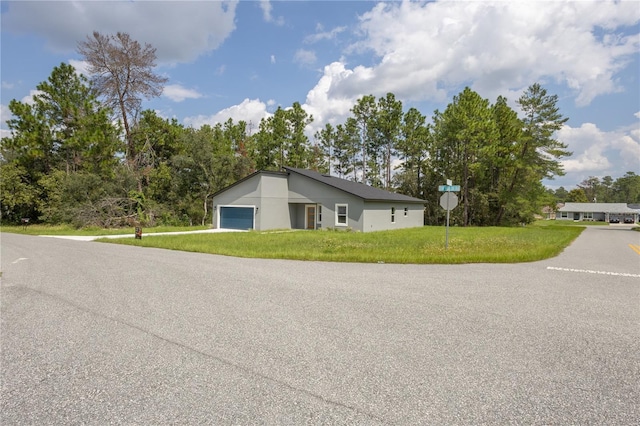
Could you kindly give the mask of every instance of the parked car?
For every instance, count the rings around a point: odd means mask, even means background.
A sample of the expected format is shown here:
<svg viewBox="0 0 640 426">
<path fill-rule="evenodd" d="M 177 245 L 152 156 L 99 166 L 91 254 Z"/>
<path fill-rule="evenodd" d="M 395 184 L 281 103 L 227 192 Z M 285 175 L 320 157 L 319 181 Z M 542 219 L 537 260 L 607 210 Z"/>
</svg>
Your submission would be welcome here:
<svg viewBox="0 0 640 426">
<path fill-rule="evenodd" d="M 615 223 L 617 223 L 615 224 L 620 223 L 620 219 L 616 217 L 612 217 L 614 218 L 610 218 L 609 222 L 613 224 Z"/>
<path fill-rule="evenodd" d="M 629 224 L 633 224 L 634 222 L 633 218 L 629 217 L 625 217 L 627 218 L 624 218 L 624 223 Z"/>
</svg>

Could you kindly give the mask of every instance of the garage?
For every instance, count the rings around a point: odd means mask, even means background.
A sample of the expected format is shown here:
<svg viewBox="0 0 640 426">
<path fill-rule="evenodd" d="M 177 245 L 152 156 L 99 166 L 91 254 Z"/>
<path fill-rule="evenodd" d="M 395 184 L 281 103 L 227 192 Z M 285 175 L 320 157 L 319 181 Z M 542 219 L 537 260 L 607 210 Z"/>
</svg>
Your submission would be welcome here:
<svg viewBox="0 0 640 426">
<path fill-rule="evenodd" d="M 237 229 L 239 230 L 254 229 L 254 206 L 246 207 L 224 206 L 220 208 L 220 228 L 227 229 Z"/>
</svg>

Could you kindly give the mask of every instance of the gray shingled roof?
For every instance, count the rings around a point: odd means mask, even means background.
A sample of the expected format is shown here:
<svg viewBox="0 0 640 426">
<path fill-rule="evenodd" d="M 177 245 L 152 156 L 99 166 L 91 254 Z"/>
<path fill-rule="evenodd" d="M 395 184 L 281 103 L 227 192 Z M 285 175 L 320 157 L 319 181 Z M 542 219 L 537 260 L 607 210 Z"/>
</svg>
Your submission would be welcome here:
<svg viewBox="0 0 640 426">
<path fill-rule="evenodd" d="M 605 213 L 624 214 L 637 213 L 637 211 L 628 207 L 626 203 L 579 203 L 569 202 L 559 209 L 560 212 L 582 212 Z"/>
<path fill-rule="evenodd" d="M 332 176 L 322 174 L 311 170 L 288 167 L 283 167 L 286 171 L 295 173 L 317 181 L 361 198 L 367 201 L 392 201 L 423 204 L 425 201 L 420 199 L 401 194 L 391 192 L 369 186 L 364 184 L 351 181 Z"/>
</svg>

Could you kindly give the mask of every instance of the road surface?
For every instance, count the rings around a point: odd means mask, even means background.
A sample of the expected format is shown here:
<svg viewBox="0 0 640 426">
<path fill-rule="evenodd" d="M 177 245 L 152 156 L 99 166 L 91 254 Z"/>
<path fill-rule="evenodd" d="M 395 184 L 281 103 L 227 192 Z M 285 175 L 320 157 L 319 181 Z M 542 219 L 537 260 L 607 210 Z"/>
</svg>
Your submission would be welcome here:
<svg viewBox="0 0 640 426">
<path fill-rule="evenodd" d="M 0 424 L 287 424 L 393 425 L 441 424 L 565 424 L 632 425 L 640 422 L 640 234 L 625 227 L 590 227 L 556 259 L 524 264 L 415 265 L 351 264 L 245 259 L 70 240 L 2 234 L 0 306 L 1 367 Z"/>
</svg>

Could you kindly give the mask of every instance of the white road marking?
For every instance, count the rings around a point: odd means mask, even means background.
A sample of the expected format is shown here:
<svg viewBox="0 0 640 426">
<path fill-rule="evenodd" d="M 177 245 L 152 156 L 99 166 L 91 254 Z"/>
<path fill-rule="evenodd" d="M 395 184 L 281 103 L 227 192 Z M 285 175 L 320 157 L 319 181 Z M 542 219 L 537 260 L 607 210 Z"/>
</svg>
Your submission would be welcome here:
<svg viewBox="0 0 640 426">
<path fill-rule="evenodd" d="M 640 274 L 625 273 L 621 273 L 604 271 L 599 271 L 579 269 L 567 268 L 554 267 L 548 266 L 547 269 L 550 270 L 555 270 L 569 272 L 587 273 L 594 274 L 629 277 L 640 278 Z"/>
<path fill-rule="evenodd" d="M 12 262 L 12 264 L 15 264 L 19 262 L 24 260 L 28 260 L 28 258 L 18 258 L 18 259 Z"/>
</svg>

